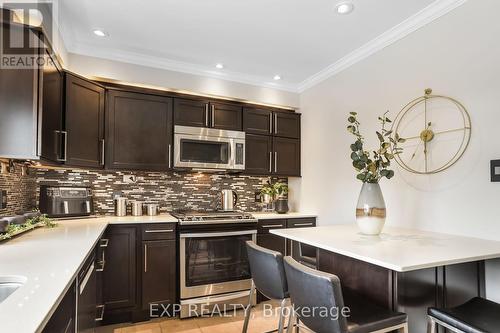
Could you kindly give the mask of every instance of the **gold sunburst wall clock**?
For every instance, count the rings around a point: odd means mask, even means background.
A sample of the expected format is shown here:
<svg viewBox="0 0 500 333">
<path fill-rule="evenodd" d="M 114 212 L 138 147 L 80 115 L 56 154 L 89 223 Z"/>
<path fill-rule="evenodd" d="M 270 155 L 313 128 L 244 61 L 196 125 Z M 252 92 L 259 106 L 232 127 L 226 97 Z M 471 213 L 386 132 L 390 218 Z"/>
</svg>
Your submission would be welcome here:
<svg viewBox="0 0 500 333">
<path fill-rule="evenodd" d="M 395 118 L 392 128 L 392 138 L 400 137 L 406 140 L 399 146 L 403 148 L 403 153 L 394 156 L 397 163 L 404 169 L 410 172 L 420 174 L 434 174 L 446 170 L 454 164 L 461 158 L 468 146 L 471 135 L 471 122 L 469 114 L 464 106 L 454 98 L 432 94 L 432 89 L 426 89 L 424 95 L 413 100 L 404 107 Z"/>
</svg>

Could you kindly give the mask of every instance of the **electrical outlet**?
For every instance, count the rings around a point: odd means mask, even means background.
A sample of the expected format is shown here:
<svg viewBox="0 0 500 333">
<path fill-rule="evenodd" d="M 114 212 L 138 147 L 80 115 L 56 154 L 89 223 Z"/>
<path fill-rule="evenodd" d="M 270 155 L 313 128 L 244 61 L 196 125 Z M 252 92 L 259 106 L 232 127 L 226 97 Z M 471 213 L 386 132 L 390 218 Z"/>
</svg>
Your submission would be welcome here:
<svg viewBox="0 0 500 333">
<path fill-rule="evenodd" d="M 136 183 L 137 181 L 137 177 L 134 175 L 123 175 L 123 182 L 126 183 Z"/>
<path fill-rule="evenodd" d="M 7 191 L 5 190 L 0 190 L 0 209 L 5 209 L 7 206 Z"/>
</svg>

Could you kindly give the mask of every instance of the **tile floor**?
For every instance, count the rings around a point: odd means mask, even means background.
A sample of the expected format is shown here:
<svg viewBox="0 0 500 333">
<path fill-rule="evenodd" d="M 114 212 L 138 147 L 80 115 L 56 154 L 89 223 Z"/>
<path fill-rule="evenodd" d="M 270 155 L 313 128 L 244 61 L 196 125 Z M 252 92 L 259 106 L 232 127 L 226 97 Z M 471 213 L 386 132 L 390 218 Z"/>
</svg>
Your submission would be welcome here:
<svg viewBox="0 0 500 333">
<path fill-rule="evenodd" d="M 184 320 L 170 318 L 160 319 L 155 319 L 147 322 L 134 324 L 125 324 L 101 327 L 96 333 L 241 333 L 244 319 L 244 311 L 240 310 L 234 316 L 226 317 L 215 317 L 182 319 Z M 273 317 L 264 316 L 264 304 L 271 304 L 275 310 L 279 305 L 275 302 L 263 302 L 252 309 L 252 317 L 249 324 L 248 333 L 259 333 L 268 332 L 277 329 L 278 325 L 278 311 L 273 311 Z"/>
</svg>

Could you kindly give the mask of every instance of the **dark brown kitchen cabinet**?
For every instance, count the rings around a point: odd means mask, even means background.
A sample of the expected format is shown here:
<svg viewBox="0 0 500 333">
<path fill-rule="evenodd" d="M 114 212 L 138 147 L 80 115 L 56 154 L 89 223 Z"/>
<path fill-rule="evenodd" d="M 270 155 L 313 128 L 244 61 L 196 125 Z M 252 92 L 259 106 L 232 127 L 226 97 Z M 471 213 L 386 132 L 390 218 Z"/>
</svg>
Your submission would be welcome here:
<svg viewBox="0 0 500 333">
<path fill-rule="evenodd" d="M 104 88 L 88 80 L 67 73 L 65 82 L 66 96 L 65 114 L 66 134 L 66 160 L 65 164 L 72 166 L 100 168 L 104 167 L 104 152 L 105 148 L 104 135 L 104 122 L 105 90 Z"/>
<path fill-rule="evenodd" d="M 296 139 L 300 138 L 300 119 L 301 115 L 299 113 L 289 112 L 274 112 L 273 133 L 274 136 L 292 138 L 296 138 Z"/>
<path fill-rule="evenodd" d="M 272 133 L 273 114 L 271 110 L 267 109 L 253 108 L 248 107 L 243 109 L 243 130 L 247 133 L 265 135 L 271 135 Z"/>
<path fill-rule="evenodd" d="M 122 312 L 129 316 L 129 312 L 135 309 L 137 302 L 137 255 L 137 226 L 123 225 L 110 225 L 107 230 L 105 236 L 108 241 L 106 249 L 106 259 L 102 279 L 102 292 L 105 309 L 104 316 L 105 323 L 113 323 Z"/>
<path fill-rule="evenodd" d="M 174 101 L 174 125 L 213 128 L 227 130 L 242 130 L 242 107 L 237 104 L 217 102 L 211 102 L 207 100 L 193 100 L 189 99 L 175 98 Z"/>
<path fill-rule="evenodd" d="M 205 100 L 196 100 L 176 98 L 174 100 L 174 124 L 182 126 L 205 127 L 209 127 L 209 101 Z"/>
<path fill-rule="evenodd" d="M 175 304 L 176 300 L 176 240 L 157 240 L 153 241 L 142 241 L 142 310 L 150 310 L 150 304 L 154 304 L 158 309 L 162 309 L 159 305 Z"/>
<path fill-rule="evenodd" d="M 210 117 L 210 127 L 218 129 L 227 130 L 242 131 L 242 107 L 236 104 L 212 102 L 210 105 L 211 114 Z"/>
<path fill-rule="evenodd" d="M 167 97 L 132 92 L 116 91 L 109 91 L 106 101 L 107 106 L 106 113 L 106 168 L 113 169 L 122 169 L 163 171 L 172 168 L 172 142 L 173 138 L 172 127 L 172 99 Z"/>
<path fill-rule="evenodd" d="M 301 170 L 300 171 L 301 163 L 301 148 L 299 139 L 293 139 L 277 137 L 273 137 L 273 174 L 283 176 L 300 176 Z"/>
<path fill-rule="evenodd" d="M 272 157 L 272 137 L 262 135 L 246 134 L 245 166 L 245 173 L 248 174 L 264 175 L 268 175 L 272 173 Z"/>
<path fill-rule="evenodd" d="M 75 320 L 76 322 L 76 284 L 74 281 L 58 305 L 55 311 L 41 332 L 45 333 L 74 333 L 76 329 Z"/>
</svg>

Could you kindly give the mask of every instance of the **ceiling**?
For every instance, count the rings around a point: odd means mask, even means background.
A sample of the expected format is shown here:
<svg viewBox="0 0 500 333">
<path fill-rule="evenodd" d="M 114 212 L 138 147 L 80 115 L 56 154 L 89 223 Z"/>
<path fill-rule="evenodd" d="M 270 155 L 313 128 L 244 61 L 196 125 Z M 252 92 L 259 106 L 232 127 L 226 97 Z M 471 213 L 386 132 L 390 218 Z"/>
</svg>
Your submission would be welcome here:
<svg viewBox="0 0 500 333">
<path fill-rule="evenodd" d="M 65 0 L 60 2 L 59 13 L 59 23 L 62 37 L 69 52 L 122 61 L 190 73 L 220 77 L 231 80 L 293 91 L 298 91 L 330 67 L 365 46 L 409 22 L 414 25 L 415 18 L 439 3 L 456 3 L 456 0 L 353 0 L 356 9 L 349 15 L 338 15 L 335 10 L 336 0 L 204 0 Z M 92 33 L 95 28 L 107 32 L 108 37 L 98 37 Z M 215 63 L 224 63 L 224 70 L 215 69 Z M 283 78 L 279 82 L 272 79 L 277 73 Z"/>
</svg>

